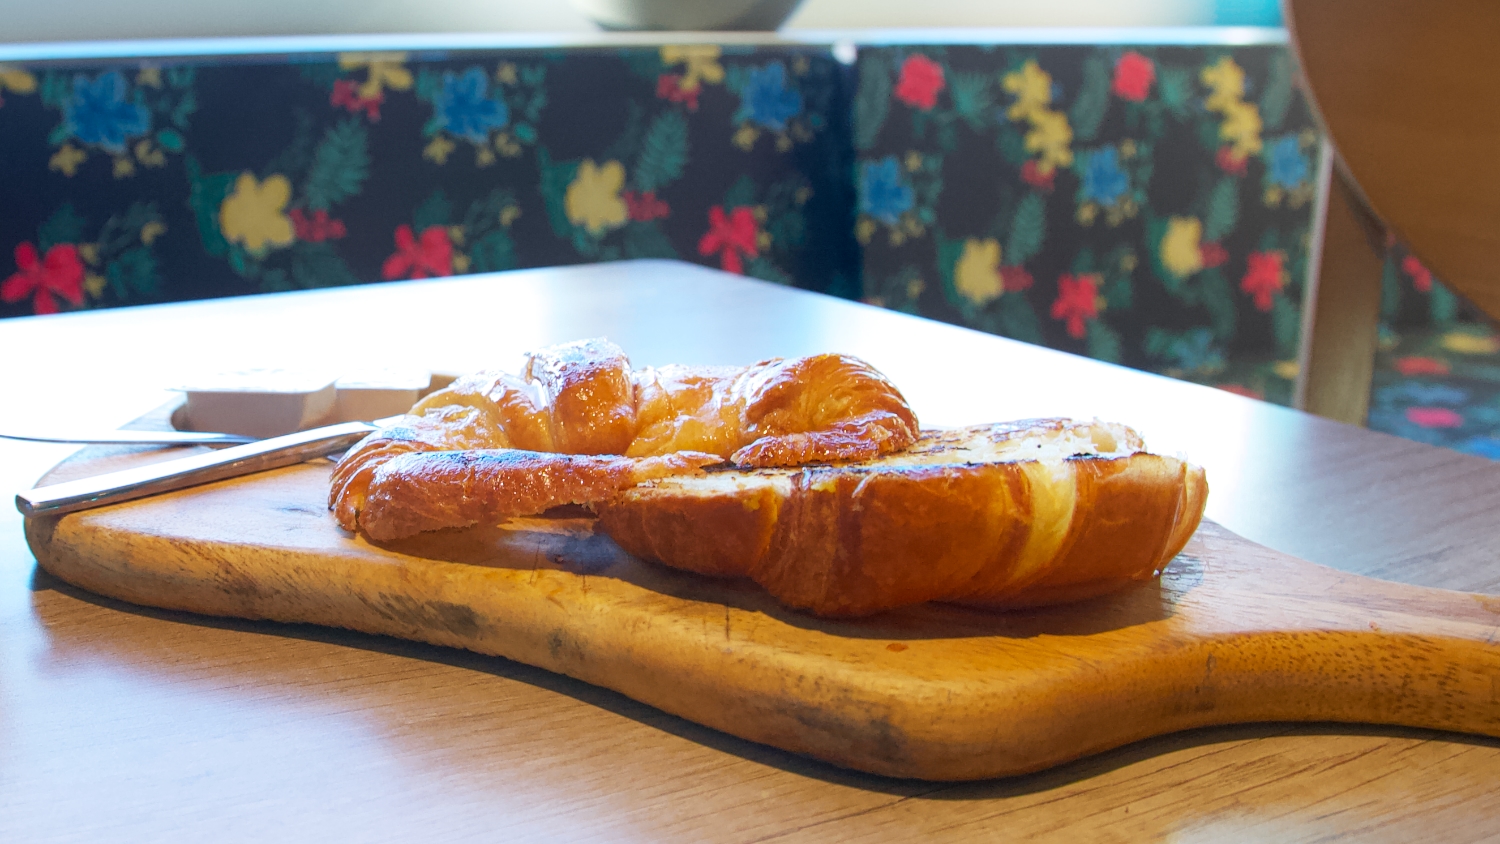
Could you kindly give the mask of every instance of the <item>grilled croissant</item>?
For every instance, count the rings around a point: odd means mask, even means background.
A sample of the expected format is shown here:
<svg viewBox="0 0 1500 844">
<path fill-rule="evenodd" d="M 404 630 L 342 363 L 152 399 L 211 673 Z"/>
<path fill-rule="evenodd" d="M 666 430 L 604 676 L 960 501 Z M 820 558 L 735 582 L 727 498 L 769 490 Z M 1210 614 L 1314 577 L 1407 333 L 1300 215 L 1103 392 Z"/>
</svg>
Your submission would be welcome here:
<svg viewBox="0 0 1500 844">
<path fill-rule="evenodd" d="M 857 463 L 743 471 L 712 471 L 698 476 L 667 478 L 633 486 L 599 505 L 599 527 L 630 554 L 705 575 L 751 578 L 784 604 L 822 616 L 855 617 L 934 600 L 997 608 L 1014 608 L 1069 602 L 1101 595 L 1156 576 L 1188 541 L 1202 518 L 1208 490 L 1203 470 L 1183 460 L 1146 453 L 1136 432 L 1116 424 L 1048 419 L 925 432 L 908 450 Z"/>
<path fill-rule="evenodd" d="M 550 347 L 529 354 L 520 374 L 485 372 L 465 377 L 420 401 L 400 423 L 376 432 L 351 449 L 335 468 L 329 503 L 342 527 L 381 539 L 539 512 L 560 504 L 597 502 L 644 480 L 695 473 L 706 465 L 726 461 L 742 468 L 760 468 L 867 459 L 907 447 L 918 437 L 917 419 L 897 389 L 871 366 L 851 356 L 828 354 L 789 360 L 771 359 L 744 367 L 670 366 L 632 370 L 621 348 L 598 338 Z M 447 452 L 494 452 L 462 459 Z M 524 456 L 501 455 L 497 450 L 520 451 Z"/>
</svg>

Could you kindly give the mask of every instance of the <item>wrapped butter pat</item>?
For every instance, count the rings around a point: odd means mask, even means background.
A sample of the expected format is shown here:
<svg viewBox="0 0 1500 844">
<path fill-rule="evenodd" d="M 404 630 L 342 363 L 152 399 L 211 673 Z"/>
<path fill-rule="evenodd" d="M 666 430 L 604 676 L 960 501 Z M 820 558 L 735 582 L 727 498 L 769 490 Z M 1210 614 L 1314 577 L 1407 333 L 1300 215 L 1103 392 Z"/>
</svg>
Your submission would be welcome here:
<svg viewBox="0 0 1500 844">
<path fill-rule="evenodd" d="M 431 373 L 416 370 L 387 369 L 370 372 L 356 373 L 338 379 L 336 383 L 336 403 L 334 417 L 336 422 L 367 421 L 406 413 L 429 389 L 432 381 Z"/>
<path fill-rule="evenodd" d="M 203 377 L 178 388 L 186 394 L 184 414 L 189 430 L 214 431 L 264 438 L 276 436 L 331 423 L 334 417 L 337 394 L 334 375 L 324 372 L 284 369 L 249 369 Z"/>
</svg>

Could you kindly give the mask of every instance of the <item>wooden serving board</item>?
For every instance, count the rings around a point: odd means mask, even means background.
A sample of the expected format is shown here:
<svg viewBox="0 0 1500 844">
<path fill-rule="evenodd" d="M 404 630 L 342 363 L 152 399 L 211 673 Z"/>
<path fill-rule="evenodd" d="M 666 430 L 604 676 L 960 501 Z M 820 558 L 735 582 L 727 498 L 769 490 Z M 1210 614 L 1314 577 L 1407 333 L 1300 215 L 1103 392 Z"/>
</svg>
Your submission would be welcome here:
<svg viewBox="0 0 1500 844">
<path fill-rule="evenodd" d="M 604 686 L 669 712 L 744 738 L 873 773 L 938 780 L 976 779 L 1029 772 L 1150 736 L 1205 725 L 1255 721 L 1306 720 L 1397 724 L 1500 736 L 1500 598 L 1395 584 L 1342 573 L 1266 549 L 1207 522 L 1161 579 L 1106 598 L 1048 610 L 1001 614 L 933 604 L 855 622 L 828 622 L 783 609 L 751 583 L 711 580 L 631 559 L 582 519 L 534 519 L 376 546 L 340 531 L 325 508 L 330 464 L 318 462 L 92 511 L 28 521 L 27 540 L 44 569 L 71 584 L 129 602 L 216 615 L 331 625 L 503 656 Z M 91 450 L 55 469 L 50 482 L 183 453 Z"/>
</svg>

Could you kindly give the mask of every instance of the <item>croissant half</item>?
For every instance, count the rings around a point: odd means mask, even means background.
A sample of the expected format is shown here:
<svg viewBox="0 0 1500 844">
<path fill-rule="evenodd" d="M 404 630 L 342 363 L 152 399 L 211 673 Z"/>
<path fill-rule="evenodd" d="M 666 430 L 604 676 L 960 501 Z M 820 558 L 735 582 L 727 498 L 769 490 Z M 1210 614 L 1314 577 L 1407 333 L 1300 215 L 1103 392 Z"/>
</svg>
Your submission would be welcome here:
<svg viewBox="0 0 1500 844">
<path fill-rule="evenodd" d="M 599 506 L 600 528 L 630 554 L 707 575 L 751 578 L 783 603 L 823 616 L 857 616 L 928 601 L 947 601 L 996 608 L 1014 608 L 1066 602 L 1097 596 L 1157 575 L 1187 542 L 1202 517 L 1208 489 L 1202 469 L 1179 459 L 1140 452 L 1138 436 L 1122 426 L 1053 419 L 925 433 L 909 451 L 858 464 L 711 474 L 658 481 L 627 489 Z"/>
<path fill-rule="evenodd" d="M 632 370 L 620 347 L 599 339 L 557 345 L 528 354 L 520 373 L 483 372 L 465 377 L 420 401 L 399 423 L 372 434 L 348 452 L 335 468 L 328 503 L 342 527 L 384 539 L 504 517 L 537 513 L 555 505 L 598 502 L 625 485 L 665 475 L 694 473 L 705 464 L 727 461 L 742 467 L 792 466 L 817 461 L 866 459 L 905 448 L 918 436 L 917 419 L 897 389 L 869 364 L 847 355 L 827 354 L 787 360 L 771 359 L 744 367 L 667 367 Z M 452 458 L 442 452 L 497 451 L 480 459 Z M 502 456 L 500 450 L 521 450 L 525 456 Z"/>
<path fill-rule="evenodd" d="M 519 375 L 492 371 L 466 377 L 421 401 L 400 423 L 371 434 L 334 467 L 329 504 L 341 526 L 382 542 L 440 529 L 492 524 L 566 504 L 588 504 L 599 514 L 598 528 L 635 556 L 706 575 L 752 578 L 785 604 L 825 616 L 856 616 L 933 600 L 992 607 L 1024 607 L 1089 598 L 1156 575 L 1181 550 L 1201 520 L 1208 491 L 1202 470 L 1182 460 L 1146 453 L 1137 433 L 1124 426 L 1053 419 L 919 432 L 915 416 L 895 387 L 866 363 L 842 354 L 760 362 L 747 367 L 665 367 L 633 371 L 617 346 L 595 339 L 548 348 L 530 355 Z"/>
</svg>

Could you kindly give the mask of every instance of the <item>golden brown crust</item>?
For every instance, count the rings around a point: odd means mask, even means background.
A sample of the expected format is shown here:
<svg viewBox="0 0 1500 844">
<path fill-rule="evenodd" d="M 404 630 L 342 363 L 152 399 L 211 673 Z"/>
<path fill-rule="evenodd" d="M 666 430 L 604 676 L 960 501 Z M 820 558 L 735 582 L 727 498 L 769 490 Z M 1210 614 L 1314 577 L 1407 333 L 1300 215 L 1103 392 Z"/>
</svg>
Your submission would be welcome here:
<svg viewBox="0 0 1500 844">
<path fill-rule="evenodd" d="M 715 455 L 690 452 L 647 458 L 555 454 L 509 449 L 404 453 L 376 467 L 358 523 L 373 540 L 392 540 L 431 530 L 497 523 L 507 518 L 539 513 L 558 505 L 596 503 L 627 487 L 651 480 L 696 472 L 703 466 L 719 462 Z"/>
<path fill-rule="evenodd" d="M 522 377 L 538 385 L 548 404 L 553 447 L 545 450 L 571 454 L 624 454 L 636 432 L 636 410 L 628 360 L 620 347 L 601 339 L 590 339 L 552 346 L 530 353 Z"/>
<path fill-rule="evenodd" d="M 1030 434 L 1013 424 L 928 433 L 908 452 L 870 463 L 710 476 L 627 489 L 600 506 L 600 527 L 629 553 L 693 571 L 754 579 L 782 602 L 823 616 L 856 616 L 927 601 L 950 601 L 990 607 L 1030 606 L 1092 596 L 1156 575 L 1181 548 L 1200 520 L 1207 490 L 1201 469 L 1177 459 L 1137 452 L 1111 456 L 1067 457 L 1056 449 L 1086 448 L 1088 442 L 1140 443 L 1128 429 L 1041 419 Z M 1037 459 L 1014 459 L 1005 449 L 1033 447 L 1035 439 L 1052 452 Z M 978 461 L 960 442 L 995 453 L 992 462 Z"/>
<path fill-rule="evenodd" d="M 528 354 L 520 375 L 487 371 L 464 377 L 419 402 L 398 427 L 372 435 L 347 453 L 336 469 L 329 502 L 341 526 L 352 531 L 362 526 L 371 483 L 381 465 L 407 453 L 512 448 L 536 452 L 657 457 L 683 452 L 707 453 L 748 466 L 786 466 L 818 461 L 865 459 L 904 448 L 917 437 L 917 419 L 894 386 L 867 364 L 849 356 L 828 354 L 790 360 L 770 359 L 745 367 L 669 367 L 632 371 L 622 349 L 597 338 L 550 347 Z M 450 465 L 440 461 L 410 461 L 403 482 L 384 492 L 383 513 L 409 506 L 416 512 L 431 509 L 430 498 L 453 487 L 435 467 Z M 517 497 L 504 510 L 524 506 Z"/>
<path fill-rule="evenodd" d="M 917 439 L 919 425 L 915 416 L 899 392 L 885 377 L 861 360 L 846 355 L 826 354 L 792 360 L 764 362 L 747 372 L 741 385 L 744 441 L 731 456 L 732 463 L 744 467 L 796 466 L 808 463 L 868 459 L 905 448 Z"/>
</svg>

